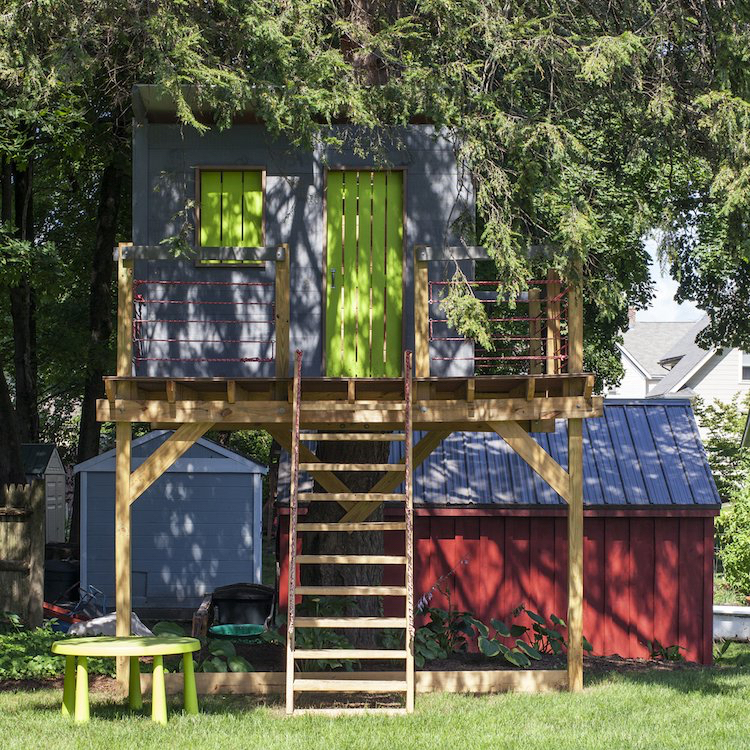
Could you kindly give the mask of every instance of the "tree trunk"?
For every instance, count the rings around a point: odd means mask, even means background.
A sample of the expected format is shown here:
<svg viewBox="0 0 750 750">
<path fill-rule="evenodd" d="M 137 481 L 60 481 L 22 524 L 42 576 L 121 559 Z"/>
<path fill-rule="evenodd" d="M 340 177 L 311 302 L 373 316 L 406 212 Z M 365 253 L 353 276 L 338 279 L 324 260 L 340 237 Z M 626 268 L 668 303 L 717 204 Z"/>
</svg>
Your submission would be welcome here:
<svg viewBox="0 0 750 750">
<path fill-rule="evenodd" d="M 113 328 L 113 278 L 114 270 L 113 249 L 116 239 L 124 177 L 123 159 L 119 153 L 115 153 L 111 161 L 104 169 L 101 176 L 95 240 L 93 251 L 89 295 L 89 339 L 87 351 L 87 364 L 81 412 L 77 457 L 79 463 L 99 454 L 101 425 L 96 418 L 96 400 L 104 397 L 103 378 L 107 371 L 110 352 L 110 341 Z M 76 545 L 79 541 L 80 529 L 80 503 L 78 481 L 76 482 L 70 529 L 70 542 Z"/>
<path fill-rule="evenodd" d="M 305 532 L 302 536 L 304 554 L 383 554 L 384 544 L 382 532 L 350 533 L 313 533 Z M 302 585 L 382 585 L 383 567 L 376 565 L 306 565 L 302 567 L 301 580 Z M 341 463 L 386 463 L 389 455 L 389 442 L 329 442 L 318 444 L 317 456 L 321 461 Z M 382 610 L 380 598 L 371 596 L 350 598 L 341 614 L 349 615 L 378 616 Z M 336 503 L 316 502 L 310 504 L 305 522 L 331 522 L 340 520 L 345 511 Z M 359 472 L 341 472 L 337 475 L 354 492 L 364 492 L 370 489 L 383 473 Z M 360 648 L 373 648 L 377 646 L 376 630 L 355 630 L 345 633 Z M 382 507 L 367 520 L 383 520 Z M 316 484 L 315 492 L 327 491 Z"/>
<path fill-rule="evenodd" d="M 17 284 L 10 289 L 10 303 L 13 326 L 14 351 L 15 390 L 17 425 L 21 442 L 35 442 L 39 440 L 38 379 L 36 337 L 36 306 L 35 293 L 28 276 L 24 275 Z M 23 170 L 14 169 L 15 211 L 15 231 L 18 239 L 34 243 L 33 198 L 33 183 L 32 166 L 30 162 Z"/>
<path fill-rule="evenodd" d="M 0 487 L 6 484 L 13 483 L 25 482 L 25 476 L 22 463 L 16 415 L 6 377 L 4 363 L 0 356 Z M 12 220 L 12 190 L 11 169 L 9 164 L 4 158 L 0 164 L 0 224 L 9 225 Z"/>
</svg>

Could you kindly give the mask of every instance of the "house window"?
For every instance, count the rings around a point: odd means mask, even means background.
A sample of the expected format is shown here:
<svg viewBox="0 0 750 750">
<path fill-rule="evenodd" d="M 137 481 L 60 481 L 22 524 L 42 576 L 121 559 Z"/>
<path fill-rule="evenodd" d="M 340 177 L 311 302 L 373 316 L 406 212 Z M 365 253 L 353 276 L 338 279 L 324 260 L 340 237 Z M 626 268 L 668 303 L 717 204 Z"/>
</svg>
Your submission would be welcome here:
<svg viewBox="0 0 750 750">
<path fill-rule="evenodd" d="M 260 247 L 264 245 L 264 198 L 265 172 L 260 169 L 234 169 L 218 170 L 206 169 L 199 172 L 200 191 L 199 238 L 201 247 Z"/>
<path fill-rule="evenodd" d="M 741 380 L 750 382 L 750 353 L 741 352 Z"/>
</svg>

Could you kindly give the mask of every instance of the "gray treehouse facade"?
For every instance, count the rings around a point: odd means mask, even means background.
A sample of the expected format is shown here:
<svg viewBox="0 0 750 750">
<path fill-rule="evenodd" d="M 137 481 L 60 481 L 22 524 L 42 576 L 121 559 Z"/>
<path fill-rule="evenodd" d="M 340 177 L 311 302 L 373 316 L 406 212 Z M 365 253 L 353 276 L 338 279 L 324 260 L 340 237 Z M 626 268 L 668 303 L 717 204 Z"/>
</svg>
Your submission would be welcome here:
<svg viewBox="0 0 750 750">
<path fill-rule="evenodd" d="M 133 244 L 153 247 L 181 237 L 196 254 L 166 259 L 169 244 L 156 260 L 136 260 L 134 271 L 134 362 L 136 375 L 244 377 L 275 375 L 274 294 L 275 263 L 243 257 L 242 247 L 282 248 L 289 255 L 289 349 L 303 349 L 305 375 L 400 376 L 402 351 L 414 348 L 414 246 L 447 246 L 473 243 L 474 198 L 471 182 L 457 160 L 453 141 L 430 125 L 411 125 L 388 134 L 384 144 L 373 144 L 371 157 L 358 156 L 362 135 L 346 126 L 333 127 L 331 133 L 351 145 L 341 151 L 323 144 L 303 149 L 270 134 L 263 124 L 237 124 L 224 131 L 213 129 L 203 134 L 176 124 L 171 105 L 148 86 L 136 88 L 133 193 Z M 436 356 L 432 366 L 437 375 L 468 374 L 473 347 L 469 342 L 433 341 L 435 351 L 450 350 L 451 358 Z M 434 280 L 454 273 L 455 262 L 431 265 Z M 237 248 L 231 262 L 212 257 L 211 248 Z M 461 267 L 471 276 L 471 261 L 461 261 Z M 463 237 L 458 227 L 469 228 Z"/>
</svg>

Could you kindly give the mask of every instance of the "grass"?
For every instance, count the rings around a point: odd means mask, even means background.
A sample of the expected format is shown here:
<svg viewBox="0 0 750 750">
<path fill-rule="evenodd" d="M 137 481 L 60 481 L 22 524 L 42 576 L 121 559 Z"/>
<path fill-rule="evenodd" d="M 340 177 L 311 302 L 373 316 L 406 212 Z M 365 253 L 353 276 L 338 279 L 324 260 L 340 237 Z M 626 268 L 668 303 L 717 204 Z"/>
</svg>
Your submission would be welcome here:
<svg viewBox="0 0 750 750">
<path fill-rule="evenodd" d="M 417 711 L 413 716 L 395 717 L 362 716 L 335 718 L 308 716 L 285 718 L 281 702 L 262 703 L 250 696 L 202 697 L 200 717 L 188 717 L 179 713 L 179 704 L 170 701 L 171 720 L 167 727 L 154 726 L 146 715 L 131 716 L 111 695 L 92 693 L 92 721 L 87 725 L 75 726 L 59 714 L 61 691 L 47 689 L 34 692 L 0 693 L 0 746 L 21 750 L 28 748 L 103 748 L 119 750 L 180 747 L 278 750 L 372 750 L 376 748 L 420 750 L 460 748 L 469 750 L 519 748 L 526 750 L 584 750 L 606 748 L 750 748 L 750 648 L 733 645 L 717 668 L 670 670 L 590 677 L 583 695 L 565 694 L 473 696 L 438 694 L 417 697 Z"/>
</svg>

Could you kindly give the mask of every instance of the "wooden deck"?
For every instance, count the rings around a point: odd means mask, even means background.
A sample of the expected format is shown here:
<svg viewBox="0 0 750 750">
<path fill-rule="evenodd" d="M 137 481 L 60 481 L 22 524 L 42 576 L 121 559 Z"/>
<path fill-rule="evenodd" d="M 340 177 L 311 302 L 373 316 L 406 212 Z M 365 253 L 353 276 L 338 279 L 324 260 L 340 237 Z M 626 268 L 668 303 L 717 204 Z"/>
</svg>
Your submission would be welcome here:
<svg viewBox="0 0 750 750">
<path fill-rule="evenodd" d="M 415 430 L 492 431 L 492 422 L 519 422 L 528 430 L 547 430 L 554 419 L 576 419 L 601 416 L 603 399 L 592 395 L 594 376 L 587 374 L 529 376 L 441 378 L 418 378 L 414 380 L 412 416 Z M 122 376 L 105 378 L 107 398 L 97 403 L 98 421 L 145 422 L 160 427 L 171 427 L 186 423 L 209 422 L 225 430 L 278 427 L 291 424 L 291 378 L 224 379 L 220 378 L 155 378 Z M 301 420 L 306 429 L 340 429 L 347 424 L 361 430 L 386 431 L 403 422 L 404 379 L 363 379 L 305 377 Z"/>
</svg>

